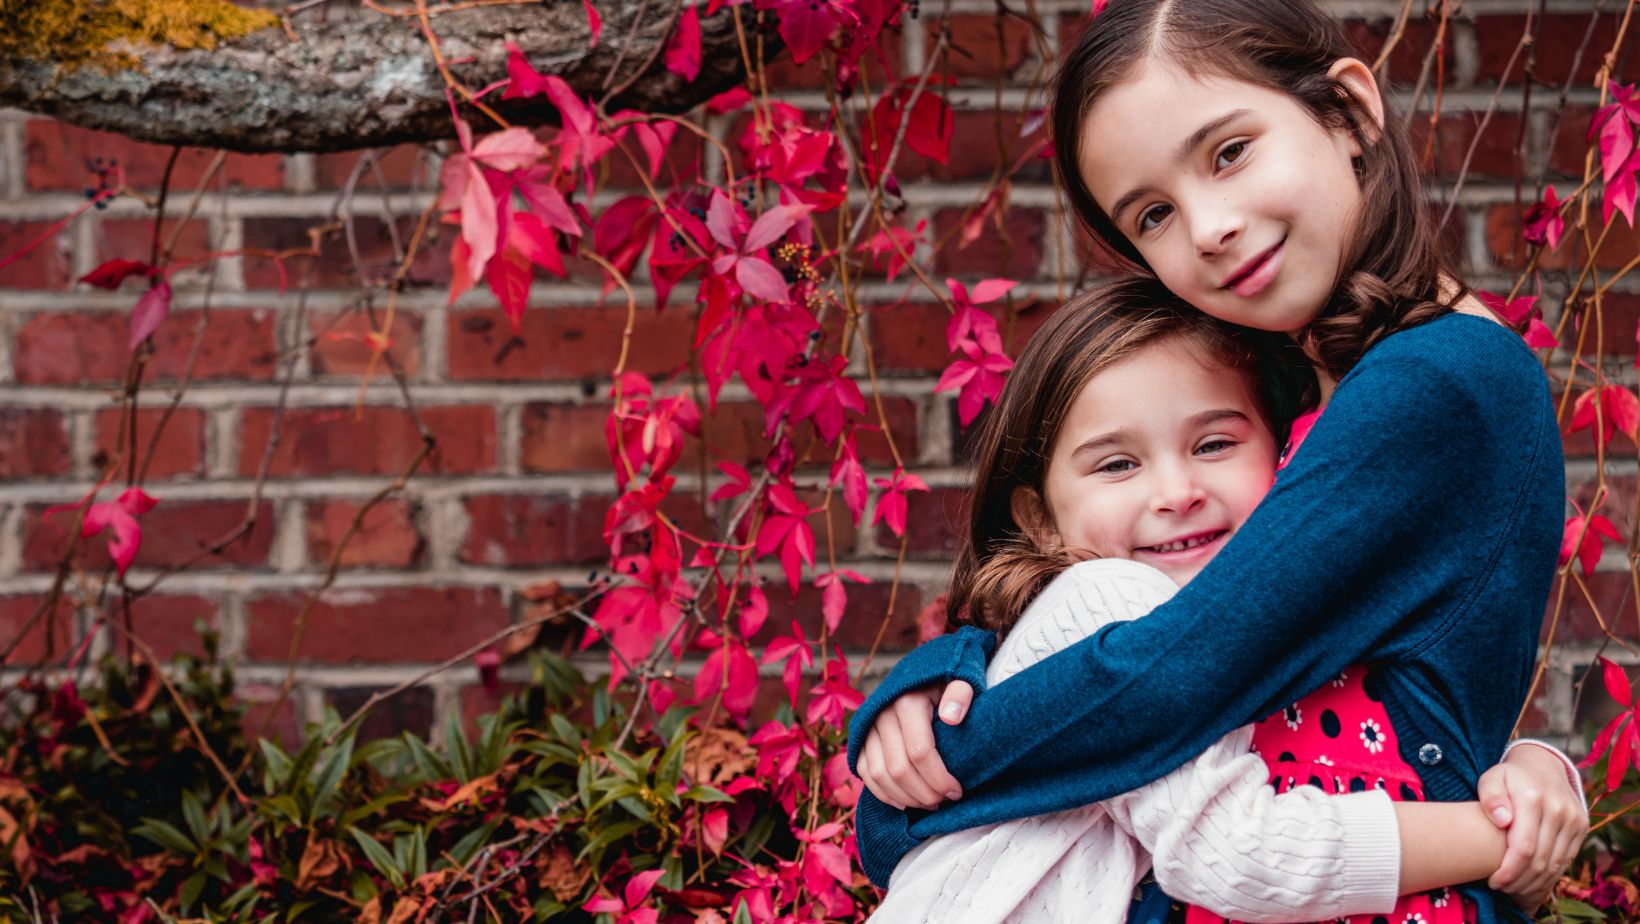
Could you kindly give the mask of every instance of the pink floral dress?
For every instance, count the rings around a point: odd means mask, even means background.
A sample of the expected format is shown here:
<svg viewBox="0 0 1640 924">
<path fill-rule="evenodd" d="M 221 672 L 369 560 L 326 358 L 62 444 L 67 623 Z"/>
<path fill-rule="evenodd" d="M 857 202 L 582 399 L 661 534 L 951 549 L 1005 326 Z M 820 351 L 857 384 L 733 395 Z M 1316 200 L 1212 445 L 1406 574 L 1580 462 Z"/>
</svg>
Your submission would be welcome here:
<svg viewBox="0 0 1640 924">
<path fill-rule="evenodd" d="M 1330 794 L 1362 791 L 1370 787 L 1385 790 L 1393 801 L 1421 801 L 1424 797 L 1421 781 L 1414 770 L 1401 758 L 1394 730 L 1381 702 L 1372 694 L 1371 666 L 1356 665 L 1347 669 L 1331 682 L 1255 725 L 1252 748 L 1264 758 L 1270 772 L 1270 782 L 1277 792 L 1285 792 L 1297 786 L 1313 785 Z M 1475 920 L 1473 903 L 1445 888 L 1402 897 L 1388 915 L 1357 915 L 1338 920 L 1352 924 L 1453 924 Z M 1290 459 L 1320 412 L 1313 412 L 1296 420 L 1282 463 Z M 1220 924 L 1228 919 L 1193 905 L 1184 907 L 1186 924 Z"/>
</svg>

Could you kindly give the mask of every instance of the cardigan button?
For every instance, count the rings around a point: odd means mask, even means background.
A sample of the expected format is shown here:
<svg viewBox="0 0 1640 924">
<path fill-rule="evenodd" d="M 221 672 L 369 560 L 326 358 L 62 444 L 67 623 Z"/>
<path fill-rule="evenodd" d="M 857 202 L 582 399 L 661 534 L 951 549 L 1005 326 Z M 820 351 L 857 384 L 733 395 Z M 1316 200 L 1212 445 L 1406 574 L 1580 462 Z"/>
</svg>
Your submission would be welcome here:
<svg viewBox="0 0 1640 924">
<path fill-rule="evenodd" d="M 1426 766 L 1434 766 L 1443 760 L 1443 753 L 1440 747 L 1433 743 L 1426 743 L 1419 748 L 1418 755 L 1419 761 Z"/>
</svg>

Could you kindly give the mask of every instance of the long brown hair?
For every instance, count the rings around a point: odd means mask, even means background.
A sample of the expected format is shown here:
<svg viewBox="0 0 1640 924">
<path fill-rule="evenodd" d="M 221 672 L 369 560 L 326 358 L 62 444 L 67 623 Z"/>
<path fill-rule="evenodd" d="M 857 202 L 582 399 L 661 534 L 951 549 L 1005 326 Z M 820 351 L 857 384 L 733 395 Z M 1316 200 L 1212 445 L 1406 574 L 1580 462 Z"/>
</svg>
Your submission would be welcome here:
<svg viewBox="0 0 1640 924">
<path fill-rule="evenodd" d="M 1088 555 L 1080 551 L 1036 548 L 1013 517 L 1010 500 L 1021 485 L 1042 494 L 1053 449 L 1068 411 L 1087 383 L 1104 369 L 1147 346 L 1175 338 L 1189 338 L 1209 358 L 1252 377 L 1266 418 L 1280 445 L 1314 374 L 1290 340 L 1278 334 L 1247 331 L 1215 320 L 1183 302 L 1152 277 L 1132 275 L 1068 300 L 1034 335 L 1011 372 L 1000 397 L 979 426 L 974 443 L 974 483 L 947 604 L 947 622 L 1007 631 L 1042 587 L 1067 566 Z"/>
<path fill-rule="evenodd" d="M 1297 338 L 1333 378 L 1343 377 L 1379 339 L 1450 311 L 1468 291 L 1460 285 L 1443 296 L 1442 281 L 1456 279 L 1442 254 L 1421 190 L 1421 180 L 1405 128 L 1393 117 L 1378 126 L 1352 91 L 1328 73 L 1335 61 L 1356 54 L 1337 22 L 1306 0 L 1112 0 L 1063 55 L 1054 82 L 1052 117 L 1056 171 L 1078 216 L 1107 252 L 1138 269 L 1149 269 L 1139 252 L 1098 205 L 1080 172 L 1082 122 L 1094 103 L 1110 87 L 1133 76 L 1147 59 L 1158 58 L 1196 74 L 1212 73 L 1289 94 L 1324 128 L 1349 130 L 1363 152 L 1355 167 L 1362 190 L 1358 229 L 1342 261 L 1331 299 Z"/>
</svg>

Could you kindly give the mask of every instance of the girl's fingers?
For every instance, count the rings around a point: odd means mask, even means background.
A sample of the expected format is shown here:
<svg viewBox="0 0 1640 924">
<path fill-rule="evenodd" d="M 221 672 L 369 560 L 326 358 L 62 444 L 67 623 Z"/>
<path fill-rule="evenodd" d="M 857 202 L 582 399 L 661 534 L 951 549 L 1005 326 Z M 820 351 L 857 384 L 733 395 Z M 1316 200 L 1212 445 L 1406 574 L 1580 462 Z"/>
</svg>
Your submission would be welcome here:
<svg viewBox="0 0 1640 924">
<path fill-rule="evenodd" d="M 903 809 L 903 805 L 890 794 L 889 787 L 885 785 L 885 777 L 881 770 L 882 763 L 880 739 L 875 726 L 869 734 L 857 764 L 860 777 L 870 792 L 881 801 L 896 808 Z"/>
<path fill-rule="evenodd" d="M 935 746 L 932 724 L 933 703 L 931 696 L 908 694 L 895 701 L 890 711 L 895 712 L 900 736 L 900 746 L 896 749 L 895 742 L 886 738 L 884 744 L 885 770 L 903 792 L 907 806 L 930 810 L 937 807 L 956 784 L 947 772 Z"/>
<path fill-rule="evenodd" d="M 1512 814 L 1508 788 L 1504 781 L 1504 772 L 1508 767 L 1501 765 L 1488 770 L 1480 779 L 1478 789 L 1478 798 L 1482 808 L 1489 819 L 1500 828 L 1507 828 L 1512 820 Z"/>
<path fill-rule="evenodd" d="M 1505 858 L 1488 882 L 1492 887 L 1513 894 L 1526 894 L 1523 884 L 1527 880 L 1529 868 L 1536 855 L 1541 817 L 1541 794 L 1522 777 L 1506 770 L 1502 775 L 1509 792 L 1513 819 L 1507 831 Z"/>
<path fill-rule="evenodd" d="M 971 685 L 965 681 L 957 680 L 947 684 L 942 695 L 938 711 L 941 720 L 948 725 L 959 725 L 966 716 L 973 699 L 974 691 Z"/>
</svg>

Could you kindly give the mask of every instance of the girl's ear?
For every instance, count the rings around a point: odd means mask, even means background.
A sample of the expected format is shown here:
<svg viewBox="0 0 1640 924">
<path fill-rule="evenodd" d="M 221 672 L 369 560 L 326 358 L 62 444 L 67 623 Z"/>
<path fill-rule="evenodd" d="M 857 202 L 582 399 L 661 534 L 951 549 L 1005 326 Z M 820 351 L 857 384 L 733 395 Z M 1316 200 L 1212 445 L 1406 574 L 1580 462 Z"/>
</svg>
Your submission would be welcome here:
<svg viewBox="0 0 1640 924">
<path fill-rule="evenodd" d="M 1359 59 L 1347 56 L 1336 61 L 1329 70 L 1329 76 L 1338 81 L 1355 98 L 1360 109 L 1370 120 L 1370 124 L 1363 128 L 1381 130 L 1385 120 L 1384 103 L 1371 67 Z M 1356 150 L 1351 156 L 1358 156 L 1362 153 Z"/>
<path fill-rule="evenodd" d="M 1021 485 L 1013 490 L 1010 500 L 1010 509 L 1014 521 L 1024 532 L 1030 541 L 1039 551 L 1057 547 L 1060 543 L 1058 534 L 1038 492 L 1029 487 Z"/>
</svg>

